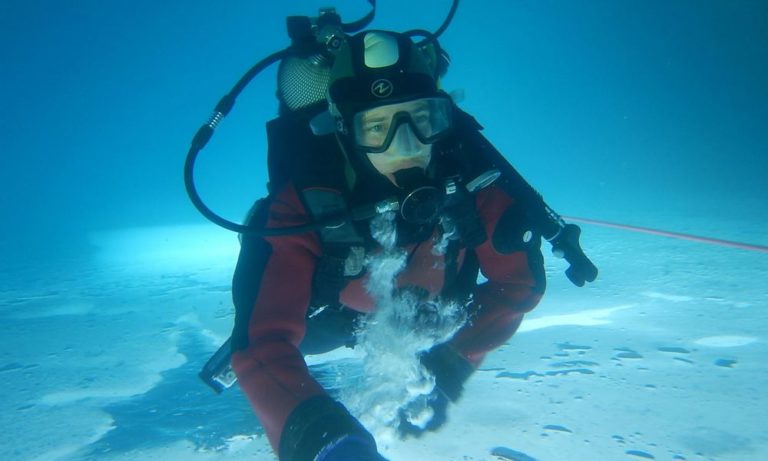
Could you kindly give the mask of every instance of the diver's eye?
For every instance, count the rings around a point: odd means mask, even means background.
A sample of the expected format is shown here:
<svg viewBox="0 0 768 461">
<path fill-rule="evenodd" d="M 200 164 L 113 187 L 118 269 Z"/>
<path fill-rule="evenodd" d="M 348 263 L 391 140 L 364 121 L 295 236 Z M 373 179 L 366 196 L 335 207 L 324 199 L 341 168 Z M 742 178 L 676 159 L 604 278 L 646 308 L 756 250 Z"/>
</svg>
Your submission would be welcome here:
<svg viewBox="0 0 768 461">
<path fill-rule="evenodd" d="M 372 124 L 366 125 L 365 130 L 366 133 L 373 134 L 380 134 L 384 132 L 385 128 L 383 123 L 375 123 L 377 124 Z"/>
<path fill-rule="evenodd" d="M 421 111 L 413 115 L 412 119 L 414 124 L 418 128 L 421 133 L 426 135 L 431 132 L 431 126 L 432 126 L 430 114 L 428 111 Z"/>
<path fill-rule="evenodd" d="M 379 143 L 386 137 L 389 124 L 383 120 L 374 120 L 368 122 L 363 125 L 361 134 L 363 139 L 368 143 Z"/>
</svg>

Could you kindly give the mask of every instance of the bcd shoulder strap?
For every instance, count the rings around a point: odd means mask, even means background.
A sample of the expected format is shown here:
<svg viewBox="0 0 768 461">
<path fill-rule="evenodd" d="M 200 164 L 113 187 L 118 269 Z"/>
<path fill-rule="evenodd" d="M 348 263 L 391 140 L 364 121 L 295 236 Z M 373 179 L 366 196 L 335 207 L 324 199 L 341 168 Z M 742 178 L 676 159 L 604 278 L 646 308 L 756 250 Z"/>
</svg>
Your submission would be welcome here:
<svg viewBox="0 0 768 461">
<path fill-rule="evenodd" d="M 311 219 L 316 220 L 348 211 L 345 195 L 349 193 L 345 171 L 346 161 L 334 135 L 318 136 L 312 133 L 309 122 L 319 109 L 311 107 L 298 111 L 287 113 L 267 123 L 268 149 L 269 190 L 273 191 L 289 181 L 293 183 Z M 359 275 L 363 271 L 364 249 L 365 240 L 352 222 L 345 222 L 339 226 L 322 228 L 318 233 L 322 247 L 322 255 L 317 264 L 313 280 L 313 306 L 338 305 L 338 295 L 346 284 L 348 278 Z"/>
</svg>

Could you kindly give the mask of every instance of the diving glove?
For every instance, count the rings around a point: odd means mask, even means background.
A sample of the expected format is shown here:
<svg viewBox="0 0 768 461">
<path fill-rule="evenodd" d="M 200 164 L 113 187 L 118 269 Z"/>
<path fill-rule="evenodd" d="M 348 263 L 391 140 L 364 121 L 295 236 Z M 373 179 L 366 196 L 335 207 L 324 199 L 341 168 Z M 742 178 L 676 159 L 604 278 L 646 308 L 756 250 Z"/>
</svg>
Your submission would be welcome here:
<svg viewBox="0 0 768 461">
<path fill-rule="evenodd" d="M 401 437 L 419 437 L 428 431 L 436 431 L 442 427 L 447 420 L 447 412 L 449 403 L 458 401 L 463 392 L 463 385 L 474 371 L 474 367 L 460 354 L 447 344 L 443 343 L 434 347 L 420 357 L 421 363 L 435 378 L 435 386 L 432 392 L 426 396 L 423 404 L 431 409 L 431 417 L 427 422 L 415 423 L 408 409 L 403 410 L 400 415 L 400 422 L 398 428 Z"/>
<path fill-rule="evenodd" d="M 284 461 L 387 461 L 378 452 L 374 438 L 346 409 L 342 404 L 325 395 L 310 398 L 300 403 L 287 418 L 279 444 L 279 460 Z"/>
<path fill-rule="evenodd" d="M 347 435 L 323 448 L 314 461 L 388 461 L 377 452 L 376 445 L 368 439 L 352 435 Z"/>
</svg>

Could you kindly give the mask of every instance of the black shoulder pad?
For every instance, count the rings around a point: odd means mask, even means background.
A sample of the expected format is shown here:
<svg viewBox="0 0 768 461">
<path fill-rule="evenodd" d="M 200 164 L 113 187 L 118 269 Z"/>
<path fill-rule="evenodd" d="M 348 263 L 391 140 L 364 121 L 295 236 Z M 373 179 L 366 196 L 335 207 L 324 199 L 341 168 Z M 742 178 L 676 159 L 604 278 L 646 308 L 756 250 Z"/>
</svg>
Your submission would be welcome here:
<svg viewBox="0 0 768 461">
<path fill-rule="evenodd" d="M 528 251 L 540 248 L 541 238 L 528 218 L 527 214 L 522 206 L 518 205 L 514 205 L 507 209 L 499 220 L 492 236 L 492 242 L 493 246 L 499 253 L 506 254 L 510 254 L 517 251 Z"/>
</svg>

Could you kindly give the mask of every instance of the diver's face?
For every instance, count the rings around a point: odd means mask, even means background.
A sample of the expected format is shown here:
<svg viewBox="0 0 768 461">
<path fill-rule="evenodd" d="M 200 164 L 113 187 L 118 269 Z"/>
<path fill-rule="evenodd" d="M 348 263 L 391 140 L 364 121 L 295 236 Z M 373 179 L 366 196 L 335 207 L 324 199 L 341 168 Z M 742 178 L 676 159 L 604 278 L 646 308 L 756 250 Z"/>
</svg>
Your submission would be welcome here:
<svg viewBox="0 0 768 461">
<path fill-rule="evenodd" d="M 432 145 L 422 143 L 414 133 L 409 123 L 403 123 L 398 126 L 391 143 L 385 151 L 380 153 L 366 153 L 367 157 L 375 169 L 395 184 L 394 173 L 400 170 L 417 167 L 425 170 L 431 158 Z M 413 121 L 417 125 L 429 119 L 429 108 L 423 102 L 416 100 L 392 105 L 384 106 L 367 111 L 362 121 L 363 135 L 374 139 L 382 136 L 386 136 L 390 128 L 389 123 L 397 113 L 404 112 L 409 113 Z"/>
</svg>

